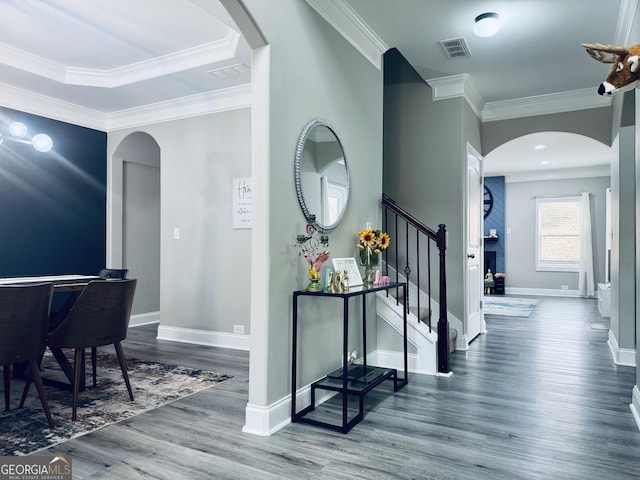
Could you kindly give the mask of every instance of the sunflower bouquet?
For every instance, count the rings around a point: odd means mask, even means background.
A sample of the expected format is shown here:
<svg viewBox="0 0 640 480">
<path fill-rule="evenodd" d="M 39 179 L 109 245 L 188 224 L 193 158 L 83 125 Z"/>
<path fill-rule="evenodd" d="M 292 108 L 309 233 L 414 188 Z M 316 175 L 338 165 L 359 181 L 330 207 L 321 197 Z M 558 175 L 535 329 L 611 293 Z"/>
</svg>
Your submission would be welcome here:
<svg viewBox="0 0 640 480">
<path fill-rule="evenodd" d="M 357 246 L 359 253 L 361 266 L 369 267 L 378 265 L 379 261 L 379 255 L 390 245 L 390 238 L 388 234 L 378 229 L 367 228 L 358 232 L 359 240 Z"/>
</svg>

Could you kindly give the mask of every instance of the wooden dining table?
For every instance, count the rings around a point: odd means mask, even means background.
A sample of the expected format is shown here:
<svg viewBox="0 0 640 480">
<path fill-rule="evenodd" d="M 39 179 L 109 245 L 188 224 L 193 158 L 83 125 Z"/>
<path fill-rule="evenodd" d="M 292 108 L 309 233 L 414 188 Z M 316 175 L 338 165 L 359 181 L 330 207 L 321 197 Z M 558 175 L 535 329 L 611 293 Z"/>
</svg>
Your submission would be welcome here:
<svg viewBox="0 0 640 480">
<path fill-rule="evenodd" d="M 78 296 L 90 281 L 100 279 L 97 275 L 67 274 L 63 275 L 30 276 L 16 277 L 8 277 L 0 278 L 0 286 L 5 285 L 25 285 L 47 283 L 52 283 L 54 295 L 58 293 L 70 293 L 62 305 L 56 312 L 52 312 L 50 320 L 50 325 L 57 326 L 72 307 Z M 73 384 L 74 372 L 73 367 L 62 350 L 61 348 L 49 348 L 63 371 L 69 382 L 68 384 L 54 380 L 43 378 L 43 383 L 46 383 L 65 388 L 70 388 Z M 85 389 L 84 368 L 84 361 L 80 367 L 83 370 L 79 387 L 80 392 Z M 20 369 L 14 367 L 14 375 L 21 375 Z"/>
</svg>

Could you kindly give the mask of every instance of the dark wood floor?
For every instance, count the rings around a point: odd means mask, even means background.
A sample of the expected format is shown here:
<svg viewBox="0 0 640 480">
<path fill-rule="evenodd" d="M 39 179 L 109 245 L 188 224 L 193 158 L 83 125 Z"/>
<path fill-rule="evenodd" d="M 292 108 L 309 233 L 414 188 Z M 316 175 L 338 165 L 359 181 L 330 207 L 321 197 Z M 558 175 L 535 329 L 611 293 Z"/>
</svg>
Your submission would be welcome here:
<svg viewBox="0 0 640 480">
<path fill-rule="evenodd" d="M 640 434 L 629 409 L 636 368 L 614 366 L 606 344 L 607 332 L 589 329 L 591 321 L 600 319 L 595 300 L 545 297 L 530 318 L 487 316 L 488 333 L 473 341 L 469 350 L 452 354 L 453 377 L 411 376 L 409 385 L 394 396 L 387 387 L 375 391 L 368 397 L 366 418 L 347 435 L 299 424 L 291 424 L 269 438 L 242 434 L 248 383 L 248 353 L 156 341 L 153 326 L 133 328 L 125 345 L 127 355 L 210 369 L 237 376 L 216 387 L 50 449 L 50 453 L 69 455 L 73 460 L 74 480 L 93 478 L 127 480 L 139 478 L 186 479 L 489 479 L 493 480 L 640 479 Z"/>
</svg>

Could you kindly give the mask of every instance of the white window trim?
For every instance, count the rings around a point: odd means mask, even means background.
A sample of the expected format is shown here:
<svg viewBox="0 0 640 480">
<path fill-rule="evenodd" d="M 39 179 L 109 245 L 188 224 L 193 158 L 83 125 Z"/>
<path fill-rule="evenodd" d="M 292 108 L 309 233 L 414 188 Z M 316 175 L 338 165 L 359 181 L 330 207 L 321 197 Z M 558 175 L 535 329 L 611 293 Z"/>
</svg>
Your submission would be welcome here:
<svg viewBox="0 0 640 480">
<path fill-rule="evenodd" d="M 572 261 L 562 261 L 560 260 L 555 263 L 548 261 L 541 263 L 539 256 L 539 240 L 540 236 L 539 227 L 539 206 L 541 203 L 558 202 L 579 202 L 579 195 L 562 195 L 564 196 L 542 197 L 535 197 L 535 249 L 534 253 L 535 269 L 536 271 L 547 272 L 579 272 L 580 260 Z"/>
</svg>

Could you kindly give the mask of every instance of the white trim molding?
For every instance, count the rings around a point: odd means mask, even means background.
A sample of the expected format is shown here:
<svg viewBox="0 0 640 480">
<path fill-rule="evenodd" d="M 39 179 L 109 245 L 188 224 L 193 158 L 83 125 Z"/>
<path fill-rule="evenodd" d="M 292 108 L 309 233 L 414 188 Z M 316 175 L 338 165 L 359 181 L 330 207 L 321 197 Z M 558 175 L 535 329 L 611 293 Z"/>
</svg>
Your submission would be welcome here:
<svg viewBox="0 0 640 480">
<path fill-rule="evenodd" d="M 614 363 L 618 365 L 636 367 L 636 349 L 620 348 L 616 338 L 613 332 L 609 329 L 608 335 L 608 339 L 607 343 L 611 352 Z"/>
<path fill-rule="evenodd" d="M 355 11 L 345 0 L 307 0 L 305 1 L 372 64 L 380 71 L 382 68 L 382 56 L 389 48 L 384 42 Z"/>
<path fill-rule="evenodd" d="M 259 436 L 270 436 L 291 422 L 290 410 L 291 406 L 290 395 L 269 406 L 264 407 L 247 403 L 245 410 L 245 424 L 242 429 L 242 433 L 247 433 Z"/>
<path fill-rule="evenodd" d="M 583 89 L 495 102 L 485 102 L 474 85 L 471 75 L 467 74 L 460 74 L 443 77 L 429 79 L 425 82 L 432 88 L 432 97 L 434 101 L 460 97 L 464 98 L 479 118 L 484 122 L 526 117 L 610 106 L 612 102 L 611 97 L 594 95 L 594 89 Z"/>
<path fill-rule="evenodd" d="M 85 127 L 107 132 L 114 130 L 141 126 L 243 108 L 250 108 L 252 104 L 252 91 L 251 84 L 247 84 L 194 95 L 123 110 L 106 113 L 101 112 L 4 84 L 0 83 L 0 105 L 17 110 Z"/>
<path fill-rule="evenodd" d="M 163 76 L 230 59 L 235 55 L 241 34 L 228 27 L 225 36 L 218 40 L 143 61 L 110 69 L 99 69 L 79 67 L 60 64 L 7 45 L 0 45 L 0 54 L 3 59 L 3 63 L 17 69 L 64 84 L 105 88 L 113 88 Z"/>
<path fill-rule="evenodd" d="M 220 332 L 208 331 L 160 325 L 158 328 L 157 339 L 171 341 L 226 348 L 249 351 L 249 345 L 250 335 L 231 334 L 224 332 Z"/>
<path fill-rule="evenodd" d="M 113 112 L 108 114 L 106 127 L 108 131 L 126 128 L 131 128 L 214 113 L 251 107 L 252 98 L 251 85 L 246 84 L 240 86 L 208 92 L 129 109 Z"/>
<path fill-rule="evenodd" d="M 432 88 L 432 97 L 433 101 L 443 100 L 453 98 L 463 97 L 478 117 L 482 118 L 482 113 L 484 105 L 484 101 L 478 91 L 474 84 L 470 74 L 460 74 L 451 76 L 429 79 L 425 81 Z"/>
<path fill-rule="evenodd" d="M 639 430 L 640 430 L 640 391 L 635 384 L 632 393 L 632 403 L 630 404 L 630 408 L 634 419 Z"/>
<path fill-rule="evenodd" d="M 131 315 L 130 317 L 129 328 L 133 327 L 151 324 L 155 323 L 159 323 L 160 319 L 160 314 L 159 310 L 154 312 L 150 312 L 138 314 Z"/>
<path fill-rule="evenodd" d="M 504 290 L 506 294 L 521 295 L 552 296 L 567 297 L 582 297 L 577 290 L 548 289 L 536 288 L 525 288 L 508 287 Z"/>
<path fill-rule="evenodd" d="M 291 423 L 291 396 L 290 394 L 266 407 L 255 405 L 248 403 L 245 409 L 245 424 L 242 429 L 242 432 L 260 436 L 269 436 Z M 296 395 L 296 406 L 305 406 L 301 408 L 296 408 L 298 411 L 311 404 L 311 383 L 297 390 Z M 316 391 L 316 407 L 325 402 L 337 393 L 320 389 Z"/>
<path fill-rule="evenodd" d="M 502 101 L 488 102 L 483 106 L 481 119 L 484 122 L 558 113 L 611 106 L 612 98 L 595 94 L 597 87 L 593 88 L 562 92 Z"/>
<path fill-rule="evenodd" d="M 102 131 L 106 131 L 107 120 L 108 114 L 57 99 L 5 84 L 0 82 L 0 105 L 10 108 L 52 119 L 70 123 L 77 125 Z"/>
</svg>

